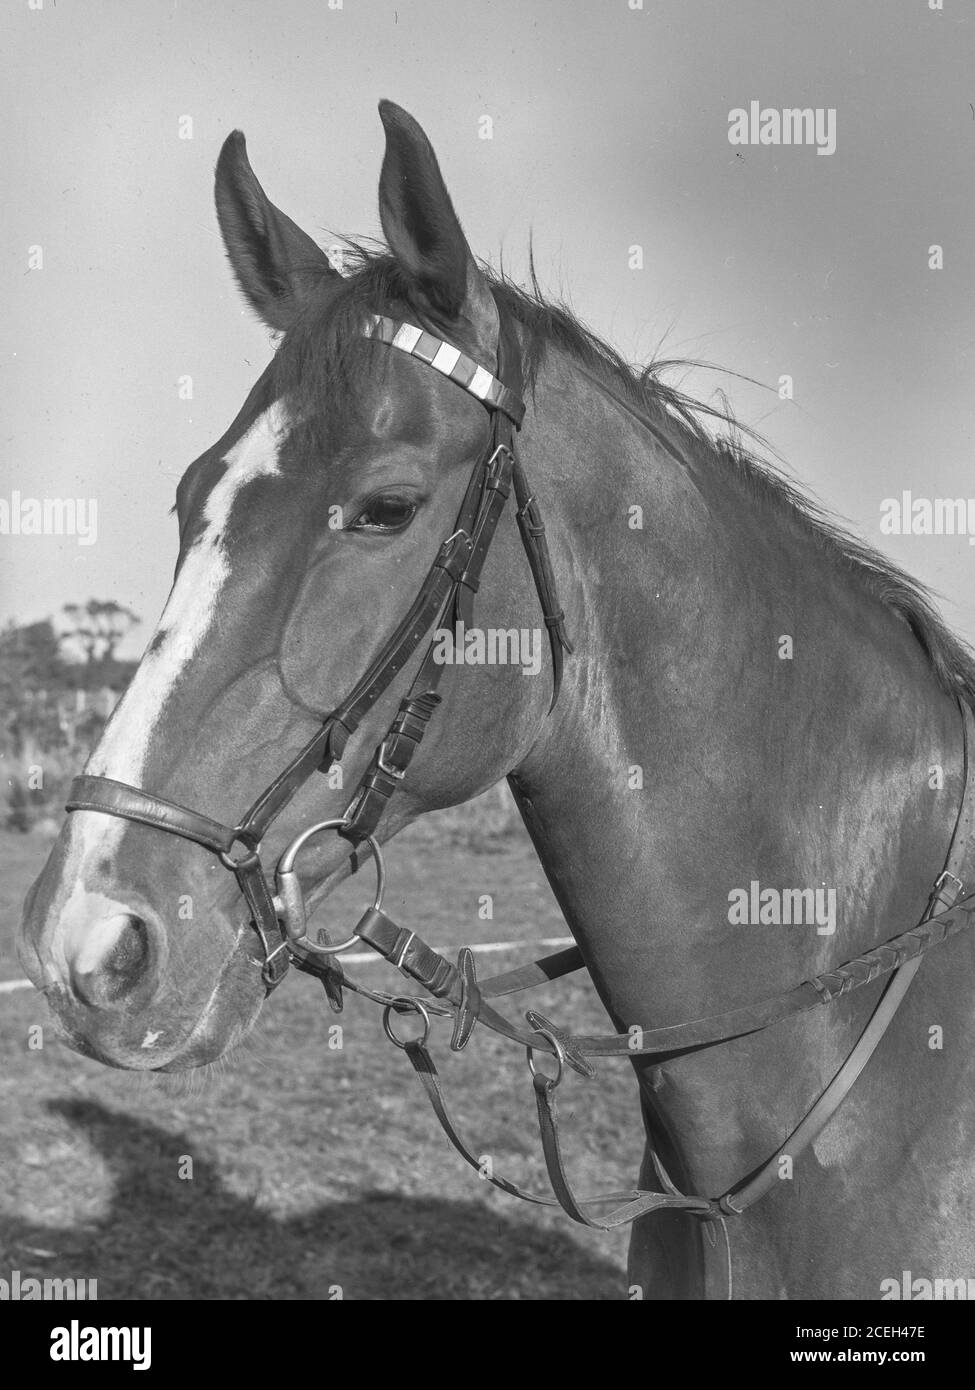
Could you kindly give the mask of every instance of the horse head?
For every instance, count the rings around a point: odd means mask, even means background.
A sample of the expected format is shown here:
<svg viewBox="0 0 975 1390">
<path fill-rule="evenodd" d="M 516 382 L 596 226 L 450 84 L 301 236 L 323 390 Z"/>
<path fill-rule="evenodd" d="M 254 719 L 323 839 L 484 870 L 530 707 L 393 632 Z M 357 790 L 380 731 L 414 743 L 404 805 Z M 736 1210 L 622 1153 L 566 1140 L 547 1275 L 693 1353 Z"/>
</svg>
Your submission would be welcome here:
<svg viewBox="0 0 975 1390">
<path fill-rule="evenodd" d="M 26 970 L 46 994 L 71 1045 L 116 1067 L 179 1070 L 218 1057 L 251 1027 L 266 995 L 267 965 L 252 927 L 256 910 L 228 869 L 252 853 L 257 835 L 230 851 L 243 813 L 312 742 L 322 777 L 306 761 L 278 799 L 263 850 L 272 860 L 309 821 L 343 817 L 427 645 L 416 637 L 345 723 L 327 721 L 342 697 L 379 663 L 449 537 L 462 549 L 442 563 L 473 573 L 478 537 L 450 535 L 457 516 L 485 496 L 478 462 L 490 460 L 504 388 L 495 378 L 505 332 L 520 362 L 516 330 L 504 323 L 491 282 L 475 263 L 426 136 L 406 111 L 381 103 L 387 145 L 379 185 L 380 217 L 388 248 L 343 277 L 309 236 L 270 202 L 249 165 L 242 133 L 227 138 L 216 168 L 216 209 L 227 253 L 244 298 L 279 339 L 274 356 L 223 437 L 190 465 L 177 488 L 179 551 L 171 593 L 141 663 L 73 793 L 72 813 L 27 901 L 20 949 Z M 422 812 L 468 799 L 506 775 L 536 740 L 548 713 L 554 671 L 538 660 L 529 681 L 518 662 L 483 662 L 438 672 L 436 719 L 376 830 L 386 840 Z M 469 617 L 476 587 L 478 612 L 499 631 L 540 632 L 538 555 L 527 563 L 508 509 L 477 582 L 469 581 L 460 610 Z M 324 897 L 355 863 L 348 844 L 337 836 L 319 842 L 301 864 L 305 887 Z M 520 497 L 525 545 L 537 545 L 531 501 Z M 230 827 L 226 843 L 206 827 Z"/>
</svg>

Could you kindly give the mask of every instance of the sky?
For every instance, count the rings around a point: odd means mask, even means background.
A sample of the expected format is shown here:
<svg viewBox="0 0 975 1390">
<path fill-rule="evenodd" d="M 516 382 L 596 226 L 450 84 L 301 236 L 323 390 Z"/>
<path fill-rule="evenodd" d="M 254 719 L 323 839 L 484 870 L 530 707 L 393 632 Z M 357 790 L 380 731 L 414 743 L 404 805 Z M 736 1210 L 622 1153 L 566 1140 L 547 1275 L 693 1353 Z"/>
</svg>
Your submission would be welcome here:
<svg viewBox="0 0 975 1390">
<path fill-rule="evenodd" d="M 975 323 L 975 5 L 962 0 L 814 0 L 495 0 L 16 0 L 4 0 L 0 24 L 6 72 L 0 96 L 2 217 L 0 523 L 19 498 L 96 501 L 98 526 L 92 536 L 0 534 L 0 622 L 56 616 L 64 603 L 111 597 L 145 618 L 124 653 L 141 651 L 166 598 L 176 552 L 173 494 L 182 470 L 222 434 L 273 351 L 266 331 L 242 305 L 223 254 L 212 205 L 212 167 L 229 130 L 244 129 L 251 161 L 269 196 L 326 247 L 341 233 L 378 235 L 377 182 L 384 144 L 375 104 L 385 96 L 405 106 L 427 130 L 474 252 L 523 278 L 531 237 L 539 280 L 633 362 L 661 354 L 707 359 L 727 372 L 685 371 L 673 380 L 706 399 L 724 389 L 741 420 L 762 430 L 795 479 L 863 536 L 936 590 L 950 625 L 975 641 L 975 547 L 966 535 L 883 534 L 885 498 L 973 498 Z M 814 145 L 731 144 L 729 114 L 752 104 L 835 112 L 835 152 L 821 156 Z M 929 247 L 942 246 L 943 268 L 931 269 Z M 791 377 L 793 397 L 779 398 L 781 378 Z"/>
</svg>

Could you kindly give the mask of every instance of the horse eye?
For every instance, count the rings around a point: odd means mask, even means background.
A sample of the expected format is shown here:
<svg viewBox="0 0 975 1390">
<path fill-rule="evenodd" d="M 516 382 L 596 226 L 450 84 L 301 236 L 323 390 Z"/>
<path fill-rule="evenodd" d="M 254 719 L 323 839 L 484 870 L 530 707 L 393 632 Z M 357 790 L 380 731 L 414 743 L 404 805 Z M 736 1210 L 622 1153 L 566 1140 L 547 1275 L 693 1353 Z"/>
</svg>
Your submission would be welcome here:
<svg viewBox="0 0 975 1390">
<path fill-rule="evenodd" d="M 364 529 L 386 531 L 393 531 L 404 528 L 414 518 L 416 511 L 416 505 L 407 499 L 393 494 L 380 494 L 370 500 L 352 523 L 350 529 Z"/>
</svg>

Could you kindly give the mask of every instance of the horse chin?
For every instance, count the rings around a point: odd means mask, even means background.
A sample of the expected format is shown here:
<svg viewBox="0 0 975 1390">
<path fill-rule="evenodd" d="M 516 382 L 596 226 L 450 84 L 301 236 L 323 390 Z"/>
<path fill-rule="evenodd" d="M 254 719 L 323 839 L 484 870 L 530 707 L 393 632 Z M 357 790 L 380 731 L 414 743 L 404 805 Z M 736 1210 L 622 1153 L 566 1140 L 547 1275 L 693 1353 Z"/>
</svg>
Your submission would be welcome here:
<svg viewBox="0 0 975 1390">
<path fill-rule="evenodd" d="M 160 1048 L 158 1044 L 167 1034 L 163 1019 L 153 1020 L 163 1026 L 156 1028 L 146 1028 L 139 1043 L 117 1035 L 80 1033 L 63 1023 L 59 1023 L 58 1031 L 62 1040 L 75 1051 L 102 1064 L 118 1070 L 175 1073 L 197 1069 L 215 1062 L 236 1047 L 252 1028 L 260 1012 L 262 1000 L 250 1001 L 246 1013 L 239 1004 L 223 1009 L 210 1008 L 169 1048 Z"/>
<path fill-rule="evenodd" d="M 263 1002 L 263 998 L 252 1005 L 249 1016 L 243 1016 L 236 1010 L 221 1019 L 209 1018 L 203 1026 L 197 1025 L 177 1052 L 169 1059 L 163 1062 L 157 1061 L 150 1069 L 163 1073 L 176 1073 L 189 1071 L 203 1067 L 215 1062 L 239 1045 L 256 1022 Z"/>
<path fill-rule="evenodd" d="M 136 1014 L 99 1012 L 81 1022 L 70 1005 L 49 995 L 60 1039 L 75 1051 L 114 1069 L 133 1071 L 183 1072 L 210 1065 L 237 1046 L 256 1023 L 266 996 L 258 963 L 247 948 L 234 951 L 222 968 L 212 989 L 195 1014 L 187 1018 L 185 1002 L 178 981 L 172 981 L 164 997 Z"/>
</svg>

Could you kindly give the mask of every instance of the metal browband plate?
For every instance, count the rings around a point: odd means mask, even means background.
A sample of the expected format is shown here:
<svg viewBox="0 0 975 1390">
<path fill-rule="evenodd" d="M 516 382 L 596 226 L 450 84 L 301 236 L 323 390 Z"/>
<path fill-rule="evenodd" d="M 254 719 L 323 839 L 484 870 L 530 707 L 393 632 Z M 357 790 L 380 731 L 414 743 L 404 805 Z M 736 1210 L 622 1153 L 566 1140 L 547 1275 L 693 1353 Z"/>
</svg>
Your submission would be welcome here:
<svg viewBox="0 0 975 1390">
<path fill-rule="evenodd" d="M 367 336 L 395 347 L 427 364 L 466 390 L 489 409 L 502 411 L 519 429 L 525 413 L 525 404 L 517 394 L 475 361 L 451 344 L 408 322 L 399 322 L 382 315 L 373 315 L 371 330 L 367 330 Z"/>
</svg>

